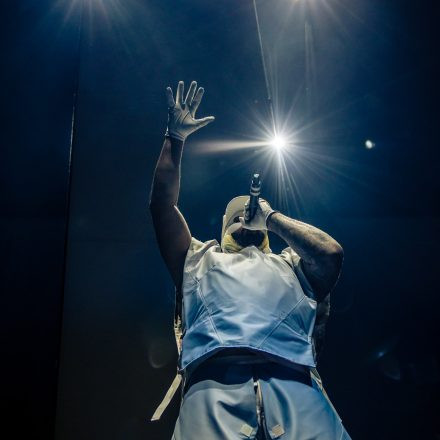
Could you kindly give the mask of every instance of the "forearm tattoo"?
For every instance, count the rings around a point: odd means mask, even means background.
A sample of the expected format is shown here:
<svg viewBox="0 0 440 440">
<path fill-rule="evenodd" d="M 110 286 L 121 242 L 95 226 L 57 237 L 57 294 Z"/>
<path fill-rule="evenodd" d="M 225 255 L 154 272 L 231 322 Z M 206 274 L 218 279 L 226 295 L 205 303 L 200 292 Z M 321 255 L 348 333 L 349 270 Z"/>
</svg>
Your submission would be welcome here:
<svg viewBox="0 0 440 440">
<path fill-rule="evenodd" d="M 328 255 L 337 251 L 340 246 L 333 238 L 326 233 L 315 227 L 297 220 L 288 217 L 280 213 L 276 213 L 270 216 L 268 223 L 269 230 L 275 233 L 285 240 L 289 245 L 305 262 L 312 263 L 324 256 Z"/>
</svg>

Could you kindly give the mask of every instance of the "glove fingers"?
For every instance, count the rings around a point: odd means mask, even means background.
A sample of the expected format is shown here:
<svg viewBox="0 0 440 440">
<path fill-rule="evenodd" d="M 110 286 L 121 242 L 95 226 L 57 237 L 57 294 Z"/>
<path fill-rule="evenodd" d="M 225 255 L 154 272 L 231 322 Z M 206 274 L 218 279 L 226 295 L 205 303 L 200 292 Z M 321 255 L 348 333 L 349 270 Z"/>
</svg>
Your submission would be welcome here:
<svg viewBox="0 0 440 440">
<path fill-rule="evenodd" d="M 192 81 L 186 97 L 185 100 L 185 104 L 186 104 L 190 107 L 193 100 L 197 86 L 197 82 L 196 81 Z"/>
<path fill-rule="evenodd" d="M 183 101 L 184 83 L 183 81 L 179 81 L 177 89 L 176 98 L 176 105 L 182 105 Z"/>
<path fill-rule="evenodd" d="M 204 89 L 201 87 L 200 87 L 197 92 L 191 103 L 190 108 L 191 115 L 194 117 L 202 98 L 204 93 Z"/>
<path fill-rule="evenodd" d="M 166 95 L 168 107 L 173 108 L 175 105 L 173 94 L 171 87 L 168 86 L 166 89 Z"/>
<path fill-rule="evenodd" d="M 196 120 L 195 121 L 197 125 L 197 128 L 200 128 L 205 126 L 209 123 L 215 120 L 215 117 L 211 116 Z"/>
</svg>

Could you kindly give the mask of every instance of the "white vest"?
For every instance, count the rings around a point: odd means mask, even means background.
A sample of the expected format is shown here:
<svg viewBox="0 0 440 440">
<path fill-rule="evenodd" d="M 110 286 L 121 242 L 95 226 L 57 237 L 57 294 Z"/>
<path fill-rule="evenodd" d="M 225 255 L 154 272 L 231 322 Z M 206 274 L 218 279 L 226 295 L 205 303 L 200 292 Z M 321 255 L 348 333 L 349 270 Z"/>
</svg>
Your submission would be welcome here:
<svg viewBox="0 0 440 440">
<path fill-rule="evenodd" d="M 317 304 L 311 287 L 301 269 L 298 255 L 290 248 L 284 249 L 280 255 L 271 253 L 265 254 L 254 246 L 246 247 L 239 252 L 224 253 L 216 240 L 211 240 L 203 243 L 193 238 L 185 260 L 182 289 L 183 306 L 182 315 L 183 339 L 178 365 L 180 371 L 197 366 L 202 361 L 224 348 L 246 348 L 279 361 L 315 367 L 312 343 L 312 334 L 315 321 Z"/>
</svg>

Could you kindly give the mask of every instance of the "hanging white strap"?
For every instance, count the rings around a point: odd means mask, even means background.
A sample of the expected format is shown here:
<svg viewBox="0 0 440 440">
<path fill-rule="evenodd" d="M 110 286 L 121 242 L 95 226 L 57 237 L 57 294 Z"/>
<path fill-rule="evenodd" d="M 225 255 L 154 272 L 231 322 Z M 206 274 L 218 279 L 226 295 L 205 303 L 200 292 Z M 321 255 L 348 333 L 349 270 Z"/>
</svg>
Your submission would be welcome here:
<svg viewBox="0 0 440 440">
<path fill-rule="evenodd" d="M 159 420 L 162 414 L 169 404 L 170 403 L 182 380 L 182 376 L 180 374 L 176 374 L 176 375 L 171 385 L 162 401 L 157 408 L 151 418 L 151 421 L 154 421 Z"/>
<path fill-rule="evenodd" d="M 159 420 L 161 416 L 171 401 L 179 387 L 182 381 L 182 375 L 179 373 L 177 373 L 171 385 L 165 395 L 162 401 L 156 409 L 153 415 L 150 420 L 155 421 Z M 182 328 L 181 322 L 180 318 L 176 318 L 174 325 L 174 331 L 176 342 L 178 354 L 180 355 L 181 350 Z"/>
</svg>

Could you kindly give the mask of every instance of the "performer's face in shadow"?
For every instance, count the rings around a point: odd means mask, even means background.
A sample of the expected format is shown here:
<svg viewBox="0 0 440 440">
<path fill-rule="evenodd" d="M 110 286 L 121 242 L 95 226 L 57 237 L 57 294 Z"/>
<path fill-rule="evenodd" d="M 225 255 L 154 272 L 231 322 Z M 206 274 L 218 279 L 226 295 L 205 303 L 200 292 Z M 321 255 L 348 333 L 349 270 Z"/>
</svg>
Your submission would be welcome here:
<svg viewBox="0 0 440 440">
<path fill-rule="evenodd" d="M 264 232 L 260 230 L 251 230 L 244 228 L 241 225 L 238 229 L 231 234 L 235 241 L 241 246 L 245 247 L 253 245 L 257 247 L 262 244 L 263 240 L 264 240 L 265 236 Z M 239 223 L 238 217 L 234 217 L 234 223 Z"/>
</svg>

